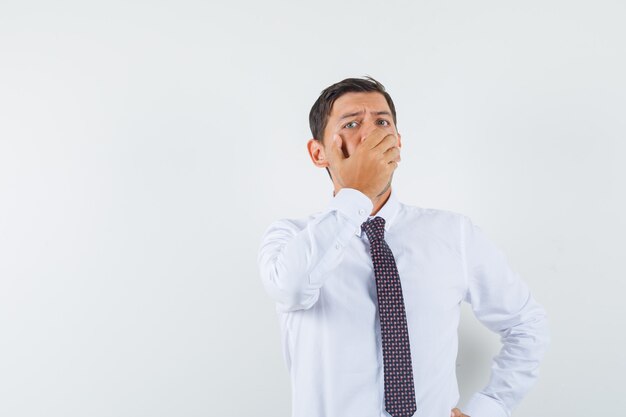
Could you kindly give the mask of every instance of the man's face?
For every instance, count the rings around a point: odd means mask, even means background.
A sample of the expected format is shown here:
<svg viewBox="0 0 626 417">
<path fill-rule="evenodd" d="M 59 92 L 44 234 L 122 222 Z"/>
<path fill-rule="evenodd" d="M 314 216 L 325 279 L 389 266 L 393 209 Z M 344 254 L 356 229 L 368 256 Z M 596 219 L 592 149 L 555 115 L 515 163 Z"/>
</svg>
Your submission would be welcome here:
<svg viewBox="0 0 626 417">
<path fill-rule="evenodd" d="M 341 140 L 341 146 L 344 156 L 348 157 L 353 154 L 362 141 L 376 129 L 381 129 L 397 137 L 397 146 L 401 148 L 401 136 L 397 131 L 390 109 L 383 95 L 377 92 L 352 92 L 344 94 L 334 101 L 324 132 L 323 143 L 321 138 L 314 138 L 309 140 L 307 146 L 311 159 L 317 167 L 330 169 L 331 173 L 335 170 L 327 155 L 333 150 L 329 149 L 333 144 L 333 138 L 336 134 Z M 340 188 L 333 175 L 333 182 L 336 190 Z"/>
<path fill-rule="evenodd" d="M 324 131 L 323 143 L 325 148 L 331 144 L 335 134 L 341 138 L 343 152 L 346 157 L 350 156 L 364 139 L 377 127 L 397 136 L 398 140 L 398 146 L 400 146 L 400 135 L 397 131 L 390 109 L 383 95 L 377 92 L 350 92 L 339 97 L 334 103 Z"/>
</svg>

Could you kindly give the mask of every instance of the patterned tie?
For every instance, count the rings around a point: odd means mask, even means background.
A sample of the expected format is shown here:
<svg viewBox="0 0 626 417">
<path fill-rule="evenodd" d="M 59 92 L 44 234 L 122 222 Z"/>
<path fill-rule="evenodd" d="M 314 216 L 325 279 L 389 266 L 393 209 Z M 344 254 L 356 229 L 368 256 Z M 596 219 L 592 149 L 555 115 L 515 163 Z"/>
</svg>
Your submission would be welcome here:
<svg viewBox="0 0 626 417">
<path fill-rule="evenodd" d="M 384 231 L 385 219 L 378 216 L 368 220 L 361 225 L 361 229 L 366 233 L 370 243 L 376 283 L 382 341 L 384 369 L 385 408 L 392 417 L 411 417 L 417 409 L 416 405 L 412 365 L 406 316 L 400 279 L 393 254 L 384 239 Z"/>
</svg>

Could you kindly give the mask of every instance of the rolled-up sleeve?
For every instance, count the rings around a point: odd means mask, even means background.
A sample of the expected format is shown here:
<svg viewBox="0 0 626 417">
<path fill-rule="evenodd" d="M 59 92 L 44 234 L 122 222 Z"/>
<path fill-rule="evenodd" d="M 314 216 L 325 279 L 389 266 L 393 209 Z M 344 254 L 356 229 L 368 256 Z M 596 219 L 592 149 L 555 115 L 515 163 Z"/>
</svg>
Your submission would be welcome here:
<svg viewBox="0 0 626 417">
<path fill-rule="evenodd" d="M 465 267 L 465 275 L 467 286 L 465 301 L 469 303 L 477 319 L 490 329 L 500 335 L 502 344 L 501 351 L 493 358 L 490 380 L 482 390 L 471 397 L 463 412 L 472 417 L 508 417 L 537 379 L 539 366 L 550 340 L 547 317 L 544 309 L 532 296 L 527 285 L 516 272 L 511 269 L 503 252 L 494 245 L 480 228 L 472 223 L 465 215 L 461 217 L 461 226 L 462 248 Z"/>
</svg>

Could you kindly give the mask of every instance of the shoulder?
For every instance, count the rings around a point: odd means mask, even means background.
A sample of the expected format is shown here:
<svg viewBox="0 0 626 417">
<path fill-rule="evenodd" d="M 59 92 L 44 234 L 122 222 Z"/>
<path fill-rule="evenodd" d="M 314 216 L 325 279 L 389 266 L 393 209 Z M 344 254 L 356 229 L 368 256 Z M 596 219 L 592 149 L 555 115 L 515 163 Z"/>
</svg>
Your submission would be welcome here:
<svg viewBox="0 0 626 417">
<path fill-rule="evenodd" d="M 423 207 L 401 203 L 400 204 L 399 217 L 401 221 L 408 222 L 413 222 L 423 224 L 427 224 L 435 226 L 458 226 L 462 223 L 468 221 L 469 219 L 465 214 L 451 210 L 435 208 Z"/>
<path fill-rule="evenodd" d="M 311 222 L 316 221 L 318 217 L 322 215 L 322 212 L 317 212 L 307 216 L 294 218 L 280 218 L 270 223 L 265 229 L 263 234 L 264 238 L 271 235 L 281 234 L 282 235 L 294 235 L 305 228 Z"/>
</svg>

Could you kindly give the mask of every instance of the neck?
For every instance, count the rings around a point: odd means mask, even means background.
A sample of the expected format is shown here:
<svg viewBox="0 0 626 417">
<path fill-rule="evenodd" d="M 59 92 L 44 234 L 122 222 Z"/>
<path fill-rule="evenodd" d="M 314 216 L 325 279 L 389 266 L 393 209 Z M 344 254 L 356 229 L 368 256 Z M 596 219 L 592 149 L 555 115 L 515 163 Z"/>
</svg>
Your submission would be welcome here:
<svg viewBox="0 0 626 417">
<path fill-rule="evenodd" d="M 372 211 L 370 215 L 373 216 L 383 207 L 389 198 L 389 197 L 391 193 L 391 186 L 387 188 L 387 189 L 384 193 L 377 197 L 372 201 L 373 203 L 373 207 Z"/>
</svg>

